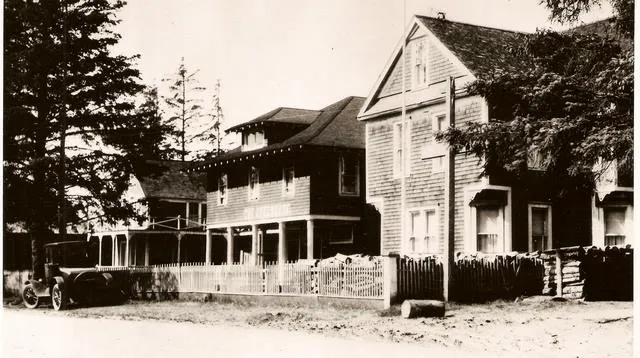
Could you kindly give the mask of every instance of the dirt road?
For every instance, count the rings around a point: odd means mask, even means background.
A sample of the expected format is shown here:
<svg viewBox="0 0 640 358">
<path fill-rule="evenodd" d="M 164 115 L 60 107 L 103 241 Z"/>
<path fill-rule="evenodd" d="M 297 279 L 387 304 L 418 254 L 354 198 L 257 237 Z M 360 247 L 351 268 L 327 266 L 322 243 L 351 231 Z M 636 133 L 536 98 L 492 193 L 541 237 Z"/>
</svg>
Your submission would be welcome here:
<svg viewBox="0 0 640 358">
<path fill-rule="evenodd" d="M 5 342 L 16 348 L 21 346 L 18 342 L 40 342 L 45 332 L 50 332 L 67 345 L 94 343 L 98 350 L 114 347 L 121 352 L 156 352 L 161 355 L 186 345 L 184 351 L 197 356 L 212 351 L 233 352 L 233 356 L 250 353 L 279 352 L 278 356 L 296 356 L 300 353 L 307 357 L 311 354 L 353 357 L 370 357 L 386 356 L 385 352 L 424 356 L 424 352 L 437 356 L 484 356 L 581 357 L 631 357 L 633 344 L 633 302 L 553 302 L 546 298 L 532 298 L 517 302 L 495 302 L 471 305 L 450 304 L 445 318 L 424 318 L 407 320 L 387 311 L 302 307 L 264 306 L 209 302 L 149 302 L 133 301 L 121 306 L 76 308 L 57 313 L 48 308 L 31 310 L 9 305 L 3 310 L 9 318 L 1 323 L 8 335 L 27 332 L 28 336 L 9 337 Z M 78 334 L 82 339 L 66 338 Z M 86 322 L 77 318 L 88 318 Z"/>
<path fill-rule="evenodd" d="M 130 357 L 252 357 L 354 357 L 424 357 L 428 354 L 439 356 L 458 356 L 460 351 L 434 346 L 422 346 L 377 342 L 369 342 L 263 328 L 228 327 L 216 325 L 212 326 L 182 322 L 131 321 L 108 319 L 80 318 L 43 314 L 37 311 L 21 311 L 5 310 L 3 317 L 3 345 L 2 352 L 4 357 L 81 358 L 117 357 L 121 358 Z"/>
</svg>

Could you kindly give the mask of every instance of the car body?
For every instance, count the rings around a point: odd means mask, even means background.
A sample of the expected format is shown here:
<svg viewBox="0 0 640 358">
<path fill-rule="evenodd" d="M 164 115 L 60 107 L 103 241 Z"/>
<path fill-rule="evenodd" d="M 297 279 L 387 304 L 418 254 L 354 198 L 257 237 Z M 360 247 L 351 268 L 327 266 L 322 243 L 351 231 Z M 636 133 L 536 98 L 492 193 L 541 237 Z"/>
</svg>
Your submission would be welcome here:
<svg viewBox="0 0 640 358">
<path fill-rule="evenodd" d="M 128 298 L 128 271 L 107 271 L 100 269 L 96 266 L 96 260 L 88 243 L 84 241 L 66 241 L 44 245 L 45 263 L 45 277 L 40 280 L 26 280 L 23 290 L 23 301 L 28 308 L 35 308 L 44 300 L 51 299 L 52 306 L 56 310 L 64 309 L 70 303 L 90 304 L 112 302 L 121 302 Z"/>
</svg>

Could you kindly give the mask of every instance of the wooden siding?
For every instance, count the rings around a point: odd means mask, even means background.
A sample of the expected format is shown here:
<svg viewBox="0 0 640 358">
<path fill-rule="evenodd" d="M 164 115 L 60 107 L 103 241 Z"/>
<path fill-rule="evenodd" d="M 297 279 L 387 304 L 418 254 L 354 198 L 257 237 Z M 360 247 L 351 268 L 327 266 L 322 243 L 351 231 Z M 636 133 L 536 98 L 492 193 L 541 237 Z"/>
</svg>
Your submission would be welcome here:
<svg viewBox="0 0 640 358">
<path fill-rule="evenodd" d="M 310 214 L 310 173 L 300 166 L 295 166 L 295 192 L 291 196 L 283 194 L 283 184 L 282 171 L 284 166 L 289 166 L 289 164 L 267 161 L 254 164 L 260 169 L 259 200 L 249 200 L 248 185 L 249 166 L 239 166 L 230 168 L 226 171 L 228 176 L 227 205 L 217 205 L 218 192 L 217 187 L 217 179 L 220 171 L 209 171 L 210 178 L 207 199 L 208 206 L 207 215 L 207 224 L 214 225 L 220 223 L 246 221 L 247 223 L 259 218 L 246 214 L 254 209 L 265 214 L 254 214 L 263 218 L 283 216 L 304 215 Z M 270 207 L 278 207 L 282 209 L 275 210 L 273 215 L 268 214 Z"/>
<path fill-rule="evenodd" d="M 455 65 L 445 52 L 443 52 L 433 39 L 427 38 L 427 49 L 428 53 L 427 60 L 428 66 L 427 70 L 428 76 L 428 83 L 432 84 L 444 81 L 449 76 L 453 76 L 458 77 L 466 74 L 464 70 Z M 402 89 L 402 59 L 405 59 L 406 71 L 405 85 L 407 90 L 411 89 L 412 84 L 411 73 L 413 69 L 411 64 L 413 53 L 412 47 L 420 38 L 410 40 L 407 44 L 407 57 L 400 55 L 400 59 L 394 63 L 387 79 L 383 82 L 381 91 L 377 97 L 384 97 L 400 93 Z"/>
<path fill-rule="evenodd" d="M 393 134 L 392 125 L 400 120 L 400 115 L 379 120 L 367 122 L 367 151 L 366 156 L 367 196 L 373 199 L 383 199 L 381 226 L 382 236 L 381 254 L 401 251 L 400 228 L 400 192 L 401 178 L 393 178 Z M 408 113 L 411 124 L 411 175 L 406 178 L 406 200 L 405 209 L 428 207 L 444 207 L 444 172 L 432 173 L 432 160 L 420 158 L 423 145 L 433 143 L 432 115 L 444 112 L 444 104 L 420 108 Z M 478 182 L 482 169 L 477 157 L 471 155 L 457 154 L 455 162 L 456 177 L 455 206 L 455 250 L 461 252 L 464 248 L 464 190 L 466 186 Z M 463 127 L 469 122 L 482 120 L 482 99 L 478 96 L 458 100 L 456 104 L 456 125 Z M 444 243 L 443 233 L 444 229 L 443 212 L 439 209 L 439 248 L 443 253 Z"/>
</svg>

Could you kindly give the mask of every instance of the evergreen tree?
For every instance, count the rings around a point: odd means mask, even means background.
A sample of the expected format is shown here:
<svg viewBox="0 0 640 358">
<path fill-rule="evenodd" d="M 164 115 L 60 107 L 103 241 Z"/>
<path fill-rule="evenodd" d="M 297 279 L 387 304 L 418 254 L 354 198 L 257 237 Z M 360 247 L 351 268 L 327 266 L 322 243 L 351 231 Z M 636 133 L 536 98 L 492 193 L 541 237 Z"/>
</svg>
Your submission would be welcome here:
<svg viewBox="0 0 640 358">
<path fill-rule="evenodd" d="M 211 109 L 207 117 L 211 119 L 203 124 L 198 131 L 199 133 L 195 135 L 194 139 L 198 141 L 200 149 L 197 153 L 197 158 L 200 160 L 205 160 L 210 159 L 220 154 L 224 153 L 225 150 L 222 147 L 222 142 L 225 137 L 225 133 L 222 129 L 224 118 L 223 110 L 221 105 L 220 90 L 221 87 L 220 80 L 217 79 L 211 103 Z"/>
<path fill-rule="evenodd" d="M 469 88 L 472 93 L 481 95 L 488 100 L 491 121 L 485 124 L 476 123 L 444 132 L 437 136 L 439 140 L 446 140 L 458 150 L 466 150 L 484 159 L 484 172 L 489 175 L 508 173 L 515 176 L 527 175 L 527 160 L 536 152 L 551 181 L 549 189 L 560 197 L 569 192 L 592 189 L 598 177 L 607 167 L 595 170 L 600 162 L 617 163 L 626 173 L 631 173 L 633 164 L 633 37 L 627 25 L 633 24 L 633 1 L 616 0 L 612 3 L 617 11 L 617 31 L 608 36 L 588 31 L 566 31 L 560 33 L 546 30 L 527 36 L 522 43 L 510 50 L 520 58 L 521 65 L 517 71 L 487 73 Z M 551 10 L 551 19 L 570 22 L 599 2 L 591 0 L 548 0 L 544 2 Z"/>
<path fill-rule="evenodd" d="M 197 94 L 206 90 L 204 87 L 200 86 L 197 78 L 198 70 L 192 72 L 188 71 L 184 62 L 184 58 L 182 58 L 178 70 L 172 78 L 166 78 L 162 80 L 170 83 L 169 88 L 169 95 L 163 98 L 168 107 L 170 117 L 165 123 L 173 128 L 173 144 L 179 148 L 178 151 L 180 160 L 185 161 L 190 152 L 187 147 L 192 144 L 197 133 L 193 132 L 202 117 L 202 111 L 201 100 Z"/>
<path fill-rule="evenodd" d="M 74 222 L 91 206 L 99 206 L 105 220 L 112 222 L 135 215 L 134 208 L 121 197 L 127 188 L 132 167 L 126 156 L 130 146 L 122 138 L 142 129 L 135 112 L 133 96 L 143 88 L 138 83 L 139 72 L 131 66 L 136 57 L 114 55 L 109 51 L 121 37 L 112 30 L 118 22 L 116 15 L 126 2 L 117 0 L 63 0 L 53 1 L 5 0 L 4 5 L 4 146 L 4 224 L 21 222 L 27 225 L 31 235 L 34 278 L 41 278 L 43 273 L 42 242 L 55 226 L 64 234 L 67 221 Z M 70 188 L 78 189 L 72 193 L 66 193 Z M 63 220 L 56 219 L 58 210 Z"/>
</svg>

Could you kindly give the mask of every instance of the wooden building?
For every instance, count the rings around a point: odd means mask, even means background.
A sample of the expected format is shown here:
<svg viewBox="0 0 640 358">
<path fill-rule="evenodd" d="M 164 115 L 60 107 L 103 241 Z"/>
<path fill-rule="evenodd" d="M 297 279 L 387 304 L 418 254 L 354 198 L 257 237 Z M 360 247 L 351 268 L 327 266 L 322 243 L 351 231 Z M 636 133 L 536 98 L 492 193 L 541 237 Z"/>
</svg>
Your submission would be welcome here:
<svg viewBox="0 0 640 358">
<path fill-rule="evenodd" d="M 189 162 L 173 161 L 149 161 L 137 168 L 137 174 L 133 176 L 125 199 L 135 204 L 144 218 L 141 222 L 134 219 L 115 223 L 101 222 L 99 218 L 91 221 L 92 226 L 89 230 L 88 240 L 99 248 L 99 265 L 108 266 L 148 265 L 187 262 L 203 262 L 204 258 L 206 213 L 207 213 L 205 183 L 206 177 L 200 173 L 187 173 L 183 170 L 189 166 Z"/>
<path fill-rule="evenodd" d="M 378 253 L 379 238 L 364 234 L 363 216 L 365 209 L 364 125 L 356 117 L 364 101 L 362 97 L 347 97 L 320 110 L 278 108 L 259 117 L 231 128 L 226 131 L 239 133 L 242 139 L 241 146 L 208 162 L 198 163 L 191 171 L 207 171 L 207 238 L 206 261 L 215 263 L 228 262 L 248 262 L 253 263 L 327 257 L 339 253 Z"/>
<path fill-rule="evenodd" d="M 597 192 L 561 200 L 551 197 L 545 189 L 545 175 L 532 164 L 529 178 L 520 181 L 504 178 L 481 176 L 482 164 L 476 156 L 459 152 L 453 159 L 454 182 L 448 176 L 449 151 L 447 146 L 434 140 L 435 133 L 448 127 L 450 118 L 447 96 L 449 77 L 455 82 L 455 126 L 464 128 L 469 122 L 489 122 L 488 106 L 483 97 L 469 95 L 466 88 L 480 74 L 495 68 L 507 71 L 519 65 L 506 49 L 508 45 L 522 41 L 525 34 L 449 21 L 443 18 L 414 16 L 359 113 L 359 119 L 366 124 L 366 202 L 373 204 L 381 214 L 381 253 L 444 254 L 447 244 L 445 232 L 451 227 L 454 233 L 454 252 L 490 252 L 529 251 L 576 245 L 631 244 L 632 190 L 630 179 L 614 171 Z M 453 202 L 452 221 L 446 220 L 448 202 Z M 452 201 L 446 200 L 452 187 Z"/>
</svg>

